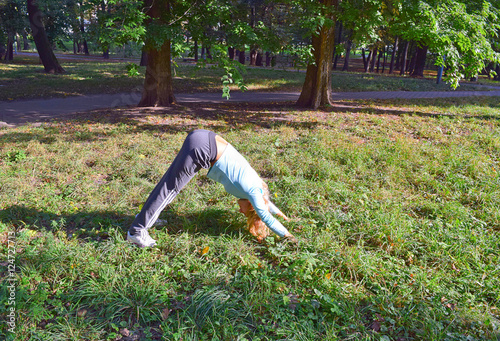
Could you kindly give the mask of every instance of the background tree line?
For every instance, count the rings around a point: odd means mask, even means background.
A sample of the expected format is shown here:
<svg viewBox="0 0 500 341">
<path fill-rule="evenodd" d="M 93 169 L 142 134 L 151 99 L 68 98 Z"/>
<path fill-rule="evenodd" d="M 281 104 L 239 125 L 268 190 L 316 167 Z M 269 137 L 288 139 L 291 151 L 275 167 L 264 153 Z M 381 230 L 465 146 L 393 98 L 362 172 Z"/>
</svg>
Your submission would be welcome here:
<svg viewBox="0 0 500 341">
<path fill-rule="evenodd" d="M 196 61 L 214 63 L 226 71 L 223 80 L 226 96 L 229 83 L 236 83 L 243 89 L 241 65 L 274 66 L 276 56 L 283 53 L 293 58 L 295 64 L 302 64 L 307 67 L 306 77 L 298 105 L 315 108 L 330 104 L 331 69 L 350 70 L 352 51 L 361 51 L 364 72 L 398 72 L 402 75 L 423 76 L 427 64 L 445 67 L 445 80 L 455 87 L 461 79 L 469 79 L 483 73 L 496 80 L 500 80 L 499 50 L 499 18 L 500 0 L 481 1 L 421 0 L 290 0 L 284 1 L 248 0 L 203 0 L 193 1 L 171 0 L 1 0 L 0 5 L 0 50 L 4 60 L 13 60 L 13 49 L 30 49 L 34 43 L 46 72 L 59 73 L 65 72 L 53 52 L 55 48 L 89 55 L 89 45 L 102 53 L 103 58 L 108 58 L 113 47 L 131 43 L 141 47 L 143 52 L 142 64 L 147 65 L 142 99 L 138 105 L 170 105 L 176 102 L 172 82 L 171 59 L 187 54 Z"/>
</svg>

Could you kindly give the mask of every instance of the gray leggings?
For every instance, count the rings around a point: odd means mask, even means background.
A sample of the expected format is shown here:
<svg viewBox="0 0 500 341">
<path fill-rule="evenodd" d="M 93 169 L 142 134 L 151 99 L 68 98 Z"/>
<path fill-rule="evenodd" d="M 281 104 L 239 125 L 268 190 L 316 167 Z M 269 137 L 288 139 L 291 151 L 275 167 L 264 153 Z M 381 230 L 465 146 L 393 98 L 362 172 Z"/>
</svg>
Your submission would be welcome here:
<svg viewBox="0 0 500 341">
<path fill-rule="evenodd" d="M 136 217 L 129 229 L 130 234 L 133 235 L 140 230 L 150 228 L 158 218 L 161 212 L 177 195 L 181 190 L 194 176 L 201 168 L 207 169 L 211 167 L 211 162 L 215 161 L 217 154 L 217 149 L 215 137 L 216 133 L 206 130 L 193 130 L 186 138 L 180 151 L 160 181 L 153 190 L 146 201 L 141 211 Z"/>
</svg>

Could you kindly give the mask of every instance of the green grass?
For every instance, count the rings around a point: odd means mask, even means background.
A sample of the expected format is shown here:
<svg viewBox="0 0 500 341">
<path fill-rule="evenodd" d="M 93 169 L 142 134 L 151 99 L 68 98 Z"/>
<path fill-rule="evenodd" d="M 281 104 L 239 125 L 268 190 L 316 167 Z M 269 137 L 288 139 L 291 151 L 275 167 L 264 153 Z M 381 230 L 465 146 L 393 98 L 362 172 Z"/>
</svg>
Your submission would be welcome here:
<svg viewBox="0 0 500 341">
<path fill-rule="evenodd" d="M 89 94 L 116 93 L 142 90 L 145 67 L 139 67 L 139 75 L 129 75 L 127 71 L 127 62 L 105 62 L 101 60 L 84 61 L 80 60 L 68 61 L 60 61 L 67 73 L 60 75 L 46 74 L 37 58 L 27 57 L 16 57 L 14 62 L 0 63 L 0 101 L 26 99 L 74 96 Z M 443 83 L 436 85 L 434 79 L 416 79 L 394 75 L 335 72 L 332 78 L 332 85 L 333 91 L 385 91 L 395 90 L 416 91 L 444 91 L 451 90 L 447 84 Z M 286 71 L 279 68 L 273 69 L 247 67 L 243 74 L 248 91 L 301 91 L 305 76 L 305 72 Z M 199 68 L 189 64 L 179 63 L 175 70 L 173 84 L 176 93 L 189 92 L 222 92 L 221 78 L 223 74 L 222 70 L 211 67 Z M 472 84 L 464 84 L 459 90 L 489 90 Z"/>
<path fill-rule="evenodd" d="M 500 336 L 499 242 L 500 212 L 500 106 L 493 97 L 445 100 L 341 102 L 327 112 L 313 112 L 269 105 L 202 105 L 160 110 L 129 109 L 101 111 L 74 120 L 0 129 L 0 217 L 2 278 L 7 275 L 8 232 L 16 232 L 16 335 L 9 333 L 5 323 L 0 326 L 0 338 L 10 340 L 113 340 L 128 333 L 144 339 L 201 340 L 498 340 Z M 288 245 L 273 236 L 261 245 L 242 228 L 245 218 L 238 213 L 236 201 L 201 171 L 162 214 L 169 224 L 150 231 L 158 241 L 158 248 L 138 249 L 124 241 L 126 230 L 149 193 L 179 149 L 187 131 L 197 127 L 215 130 L 233 143 L 268 182 L 276 204 L 293 220 L 285 225 L 299 238 L 299 246 Z M 7 281 L 0 286 L 0 314 L 4 322 L 9 310 Z"/>
</svg>

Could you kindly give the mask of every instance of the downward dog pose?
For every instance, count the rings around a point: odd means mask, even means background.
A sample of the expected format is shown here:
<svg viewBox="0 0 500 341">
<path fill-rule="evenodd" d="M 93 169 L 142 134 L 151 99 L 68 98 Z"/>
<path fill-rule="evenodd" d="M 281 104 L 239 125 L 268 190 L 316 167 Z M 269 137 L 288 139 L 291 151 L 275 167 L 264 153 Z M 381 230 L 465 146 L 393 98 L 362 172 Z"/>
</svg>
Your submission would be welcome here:
<svg viewBox="0 0 500 341">
<path fill-rule="evenodd" d="M 127 240 L 142 247 L 154 246 L 157 242 L 149 236 L 148 230 L 155 222 L 161 212 L 177 195 L 201 168 L 210 169 L 207 176 L 223 185 L 226 191 L 239 199 L 240 212 L 247 216 L 247 228 L 260 241 L 269 235 L 268 227 L 279 236 L 288 238 L 296 243 L 295 238 L 272 214 L 288 219 L 269 199 L 269 191 L 267 186 L 243 156 L 230 144 L 210 130 L 193 130 L 186 138 L 180 151 L 160 181 L 153 190 L 146 201 L 142 209 L 133 222 L 127 234 Z"/>
</svg>

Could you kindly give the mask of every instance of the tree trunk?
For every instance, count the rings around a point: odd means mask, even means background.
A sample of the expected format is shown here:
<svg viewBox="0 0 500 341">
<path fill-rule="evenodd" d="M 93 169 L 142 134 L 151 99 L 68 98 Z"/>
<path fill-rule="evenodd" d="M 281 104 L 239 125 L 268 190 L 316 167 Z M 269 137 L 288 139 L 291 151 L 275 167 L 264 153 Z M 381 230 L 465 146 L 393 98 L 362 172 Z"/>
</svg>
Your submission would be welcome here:
<svg viewBox="0 0 500 341">
<path fill-rule="evenodd" d="M 139 106 L 169 106 L 175 103 L 175 98 L 173 92 L 171 66 L 171 57 L 170 40 L 166 40 L 160 49 L 153 48 L 147 49 L 148 57 L 148 64 L 146 68 L 146 72 L 142 97 L 138 105 Z"/>
<path fill-rule="evenodd" d="M 262 53 L 258 52 L 256 57 L 256 61 L 255 65 L 258 66 L 263 66 L 263 58 Z"/>
<path fill-rule="evenodd" d="M 332 59 L 333 57 L 333 68 L 335 71 L 337 67 L 338 57 L 339 56 L 336 52 L 336 49 L 339 44 L 340 46 L 343 26 L 342 22 L 339 22 L 338 29 L 338 33 L 336 41 L 334 43 L 334 49 Z"/>
<path fill-rule="evenodd" d="M 9 33 L 8 36 L 7 48 L 4 60 L 8 60 L 11 61 L 15 58 L 13 58 L 14 46 L 14 35 L 11 33 Z"/>
<path fill-rule="evenodd" d="M 233 47 L 228 47 L 228 57 L 230 60 L 234 60 L 235 58 L 235 48 Z"/>
<path fill-rule="evenodd" d="M 138 106 L 170 106 L 175 103 L 175 99 L 173 91 L 172 81 L 171 58 L 171 41 L 167 39 L 163 40 L 163 43 L 158 50 L 156 43 L 158 38 L 149 33 L 147 37 L 144 49 L 148 57 L 142 96 Z M 148 23 L 149 25 L 155 19 L 159 20 L 165 12 L 170 10 L 170 0 L 153 0 L 146 14 L 151 18 Z"/>
<path fill-rule="evenodd" d="M 199 58 L 198 53 L 199 48 L 198 45 L 198 40 L 194 40 L 194 45 L 193 50 L 195 62 L 198 62 Z"/>
<path fill-rule="evenodd" d="M 111 9 L 109 5 L 108 7 L 108 11 L 106 8 L 107 3 L 103 0 L 101 0 L 101 10 L 99 14 L 98 15 L 98 19 L 101 25 L 103 24 L 103 19 L 102 19 L 106 14 L 106 13 L 110 14 Z M 101 45 L 103 53 L 103 59 L 109 59 L 110 55 L 109 54 L 109 46 L 111 46 L 107 43 Z"/>
<path fill-rule="evenodd" d="M 339 55 L 335 53 L 335 51 L 334 52 L 334 57 L 333 62 L 332 69 L 335 70 L 337 69 L 337 65 L 339 57 Z M 335 50 L 335 46 L 334 49 Z"/>
<path fill-rule="evenodd" d="M 89 55 L 88 45 L 86 40 L 85 37 L 85 29 L 84 22 L 83 11 L 81 11 L 80 22 L 80 31 L 82 35 L 82 49 L 85 55 Z"/>
<path fill-rule="evenodd" d="M 351 41 L 350 37 L 346 43 L 346 50 L 344 64 L 342 70 L 343 71 L 348 71 L 349 67 L 350 53 L 352 46 L 352 39 Z"/>
<path fill-rule="evenodd" d="M 405 41 L 404 44 L 404 49 L 403 49 L 401 65 L 400 71 L 400 75 L 404 76 L 406 71 L 407 55 L 408 51 L 409 41 Z"/>
<path fill-rule="evenodd" d="M 22 33 L 23 41 L 23 50 L 28 50 L 30 49 L 29 42 L 27 37 L 27 33 L 25 29 L 24 28 Z"/>
<path fill-rule="evenodd" d="M 413 72 L 415 67 L 416 61 L 416 56 L 417 50 L 418 49 L 414 48 L 415 43 L 412 40 L 412 42 L 409 49 L 410 51 L 410 55 L 412 56 L 410 60 L 409 66 L 407 68 L 407 72 L 411 75 Z"/>
<path fill-rule="evenodd" d="M 396 54 L 398 46 L 398 42 L 399 38 L 400 37 L 396 36 L 394 44 L 393 49 L 391 56 L 390 68 L 389 69 L 389 74 L 393 74 L 392 73 L 394 69 L 394 66 Z"/>
<path fill-rule="evenodd" d="M 147 66 L 148 62 L 148 55 L 145 48 L 143 46 L 141 53 L 140 67 L 141 66 Z"/>
<path fill-rule="evenodd" d="M 384 74 L 387 58 L 387 46 L 384 46 L 383 55 L 382 74 L 383 72 Z"/>
<path fill-rule="evenodd" d="M 269 67 L 271 64 L 271 54 L 268 50 L 265 54 L 266 58 L 265 56 L 265 63 L 266 67 Z"/>
<path fill-rule="evenodd" d="M 496 81 L 500 81 L 500 63 L 497 63 L 495 69 L 496 75 L 494 76 L 494 80 Z"/>
<path fill-rule="evenodd" d="M 415 62 L 413 71 L 411 75 L 413 77 L 424 77 L 424 72 L 427 54 L 428 46 L 422 45 L 423 46 L 417 45 L 415 56 Z"/>
<path fill-rule="evenodd" d="M 372 52 L 372 57 L 370 65 L 370 72 L 374 72 L 375 68 L 375 64 L 377 56 L 377 52 L 378 50 L 375 46 Z"/>
<path fill-rule="evenodd" d="M 376 72 L 379 73 L 380 65 L 380 61 L 383 55 L 384 51 L 384 46 L 383 48 L 379 50 L 377 62 L 377 68 Z"/>
<path fill-rule="evenodd" d="M 42 20 L 43 15 L 36 4 L 36 0 L 27 0 L 27 6 L 29 19 L 33 37 L 40 58 L 44 66 L 45 72 L 50 73 L 64 73 L 65 71 L 60 65 L 56 57 L 53 52 L 44 27 Z"/>
<path fill-rule="evenodd" d="M 309 107 L 315 109 L 319 108 L 320 106 L 331 105 L 331 77 L 332 59 L 334 43 L 334 38 L 335 28 L 333 24 L 331 27 L 324 25 L 320 28 L 318 35 L 314 34 L 312 37 L 313 55 L 316 63 L 307 65 L 306 76 L 300 96 L 296 104 L 302 107 Z M 338 7 L 338 0 L 321 0 L 320 2 L 327 7 Z M 327 15 L 334 23 L 335 19 L 333 13 Z"/>
<path fill-rule="evenodd" d="M 373 52 L 374 51 L 370 50 L 368 55 L 365 61 L 365 58 L 364 61 L 364 72 L 367 73 L 369 72 L 370 64 Z M 363 58 L 364 56 L 364 50 L 363 52 Z"/>
<path fill-rule="evenodd" d="M 362 53 L 363 67 L 366 73 L 367 60 L 366 62 L 365 50 L 366 49 L 362 48 Z"/>
<path fill-rule="evenodd" d="M 256 66 L 257 52 L 255 49 L 252 49 L 250 53 L 250 61 L 249 65 L 254 66 Z"/>
<path fill-rule="evenodd" d="M 237 50 L 239 51 L 238 58 L 239 62 L 244 65 L 246 60 L 245 51 L 246 50 Z"/>
</svg>

